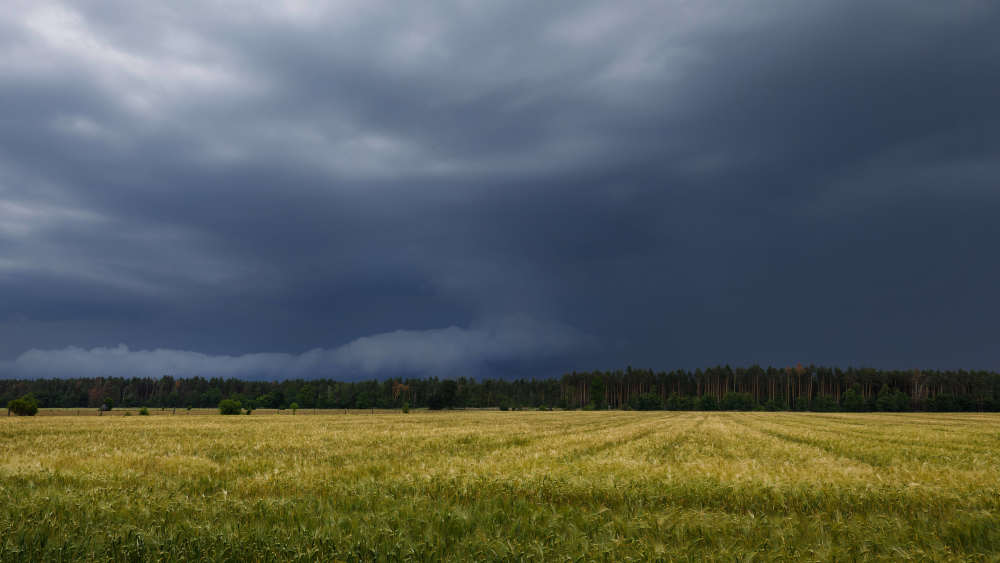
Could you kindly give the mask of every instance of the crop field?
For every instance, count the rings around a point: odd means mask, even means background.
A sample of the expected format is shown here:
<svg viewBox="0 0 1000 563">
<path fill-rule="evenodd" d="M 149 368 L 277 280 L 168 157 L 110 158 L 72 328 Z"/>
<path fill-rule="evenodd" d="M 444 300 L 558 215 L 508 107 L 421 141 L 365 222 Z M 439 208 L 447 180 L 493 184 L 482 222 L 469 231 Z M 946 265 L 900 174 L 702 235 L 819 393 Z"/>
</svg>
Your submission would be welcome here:
<svg viewBox="0 0 1000 563">
<path fill-rule="evenodd" d="M 1000 560 L 1000 415 L 639 412 L 500 412 L 326 413 L 307 416 L 180 415 L 171 416 L 62 416 L 0 418 L 0 560 L 403 560 L 791 560 Z"/>
<path fill-rule="evenodd" d="M 399 413 L 398 409 L 311 409 L 299 409 L 295 412 L 289 409 L 278 410 L 280 409 L 261 408 L 253 410 L 253 416 L 265 416 L 269 415 L 288 416 L 295 416 L 360 414 L 365 415 L 377 414 L 381 415 Z M 36 416 L 104 416 L 135 416 L 139 414 L 140 407 L 128 407 L 124 408 L 116 408 L 110 411 L 102 411 L 96 408 L 46 408 L 40 409 Z M 186 416 L 219 415 L 219 408 L 148 408 L 148 416 Z"/>
</svg>

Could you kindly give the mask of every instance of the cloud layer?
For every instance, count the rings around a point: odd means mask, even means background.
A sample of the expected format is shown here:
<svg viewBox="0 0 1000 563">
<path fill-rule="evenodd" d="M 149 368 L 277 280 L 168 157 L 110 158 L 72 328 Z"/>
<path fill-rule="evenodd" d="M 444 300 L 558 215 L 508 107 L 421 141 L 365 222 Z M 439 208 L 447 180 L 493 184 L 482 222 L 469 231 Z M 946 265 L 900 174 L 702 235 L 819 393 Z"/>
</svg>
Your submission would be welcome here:
<svg viewBox="0 0 1000 563">
<path fill-rule="evenodd" d="M 32 349 L 21 354 L 6 367 L 6 375 L 14 377 L 158 377 L 165 375 L 184 377 L 232 377 L 261 379 L 327 377 L 350 380 L 361 378 L 400 376 L 478 377 L 486 375 L 495 376 L 494 368 L 546 360 L 576 350 L 587 338 L 569 327 L 535 322 L 531 319 L 514 317 L 481 326 L 464 329 L 455 326 L 423 331 L 401 330 L 359 338 L 335 349 L 314 349 L 298 355 L 283 353 L 258 353 L 235 356 L 206 354 L 173 349 L 131 350 L 128 346 L 84 348 L 72 347 L 55 350 Z"/>
<path fill-rule="evenodd" d="M 368 2 L 244 2 L 204 1 L 71 3 L 14 1 L 0 16 L 0 318 L 0 361 L 44 363 L 63 354 L 113 358 L 119 341 L 141 350 L 192 350 L 191 358 L 257 358 L 260 350 L 276 351 L 292 374 L 303 350 L 324 349 L 324 362 L 362 373 L 521 361 L 515 372 L 554 376 L 565 370 L 631 365 L 690 367 L 718 363 L 816 363 L 1000 368 L 994 349 L 1000 267 L 993 256 L 1000 231 L 999 111 L 993 95 L 1000 87 L 1000 7 L 986 1 L 915 5 L 909 2 L 640 2 L 612 6 L 599 2 L 510 2 L 489 6 L 447 1 L 391 6 Z M 570 350 L 559 335 L 527 330 L 535 344 L 485 345 L 478 328 L 516 314 L 594 337 L 589 345 Z M 162 362 L 156 352 L 127 352 L 134 364 Z"/>
</svg>

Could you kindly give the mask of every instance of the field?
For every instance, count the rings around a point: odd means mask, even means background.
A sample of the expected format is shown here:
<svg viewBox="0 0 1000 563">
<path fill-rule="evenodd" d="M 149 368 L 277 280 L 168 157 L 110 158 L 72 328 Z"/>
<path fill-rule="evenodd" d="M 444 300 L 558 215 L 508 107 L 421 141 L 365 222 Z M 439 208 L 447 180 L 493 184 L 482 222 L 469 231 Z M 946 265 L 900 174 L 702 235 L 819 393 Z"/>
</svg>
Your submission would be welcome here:
<svg viewBox="0 0 1000 563">
<path fill-rule="evenodd" d="M 0 419 L 0 560 L 118 559 L 309 560 L 542 560 L 767 559 L 1000 560 L 1000 415 L 599 412 L 415 412 L 407 415 L 334 411 L 308 416 L 254 416 L 182 415 L 167 416 L 56 416 Z"/>
<path fill-rule="evenodd" d="M 277 415 L 282 416 L 341 415 L 347 414 L 364 415 L 376 414 L 381 415 L 398 413 L 399 409 L 298 409 L 294 414 L 289 408 L 284 410 L 265 408 L 253 409 L 253 416 Z M 36 416 L 104 416 L 137 416 L 140 410 L 139 406 L 138 407 L 116 408 L 110 411 L 101 411 L 95 408 L 50 408 L 40 409 Z M 219 415 L 219 408 L 193 408 L 189 410 L 184 408 L 148 408 L 149 416 L 186 416 Z"/>
</svg>

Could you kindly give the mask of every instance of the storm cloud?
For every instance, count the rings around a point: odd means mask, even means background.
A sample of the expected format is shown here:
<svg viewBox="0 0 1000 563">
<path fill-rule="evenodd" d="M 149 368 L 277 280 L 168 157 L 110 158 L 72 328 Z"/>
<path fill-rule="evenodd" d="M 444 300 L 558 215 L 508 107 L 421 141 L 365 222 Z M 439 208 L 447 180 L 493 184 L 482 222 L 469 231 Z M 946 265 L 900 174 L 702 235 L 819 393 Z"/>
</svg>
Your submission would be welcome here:
<svg viewBox="0 0 1000 563">
<path fill-rule="evenodd" d="M 73 347 L 57 350 L 29 350 L 18 356 L 6 369 L 18 377 L 64 377 L 70 374 L 77 377 L 159 377 L 165 375 L 187 377 L 208 374 L 220 377 L 272 379 L 291 377 L 313 377 L 318 374 L 331 373 L 347 378 L 376 377 L 389 373 L 399 375 L 434 375 L 455 378 L 469 373 L 486 374 L 516 358 L 525 361 L 540 361 L 572 351 L 587 338 L 570 328 L 556 325 L 542 325 L 523 318 L 510 318 L 467 329 L 451 326 L 446 328 L 421 331 L 400 330 L 356 339 L 335 349 L 313 349 L 301 354 L 269 353 L 246 354 L 238 356 L 214 355 L 172 349 L 130 350 L 124 343 L 112 348 L 98 347 L 87 349 Z"/>
<path fill-rule="evenodd" d="M 630 364 L 663 368 L 745 363 L 1000 368 L 996 353 L 1000 230 L 1000 110 L 994 100 L 1000 88 L 1000 8 L 990 2 L 677 2 L 429 3 L 29 2 L 16 0 L 0 17 L 0 377 L 90 374 L 377 377 L 401 374 L 526 376 Z"/>
</svg>

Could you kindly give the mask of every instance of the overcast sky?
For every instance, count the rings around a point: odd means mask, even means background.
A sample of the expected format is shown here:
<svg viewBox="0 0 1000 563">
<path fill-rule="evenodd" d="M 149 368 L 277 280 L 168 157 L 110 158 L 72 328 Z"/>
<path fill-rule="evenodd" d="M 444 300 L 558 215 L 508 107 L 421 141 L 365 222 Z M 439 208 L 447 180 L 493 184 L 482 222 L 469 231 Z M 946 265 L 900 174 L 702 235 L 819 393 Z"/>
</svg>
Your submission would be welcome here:
<svg viewBox="0 0 1000 563">
<path fill-rule="evenodd" d="M 0 377 L 214 375 L 252 377 L 555 376 L 572 369 L 811 363 L 899 368 L 1000 368 L 1000 4 L 991 1 L 667 2 L 341 2 L 77 1 L 8 0 L 0 15 Z"/>
</svg>

